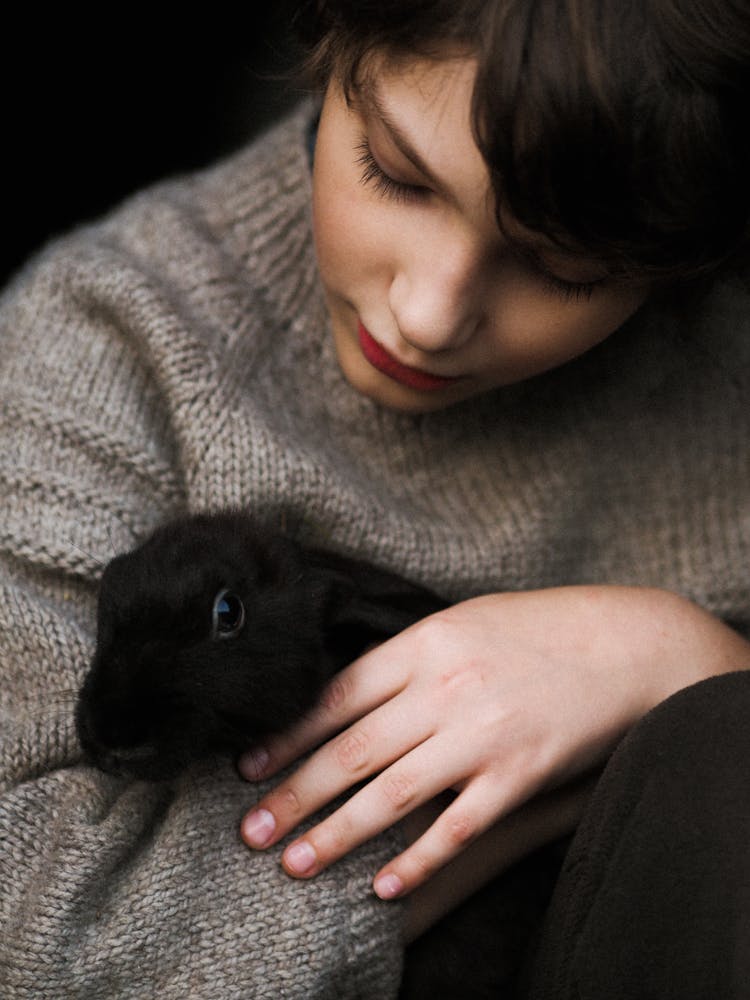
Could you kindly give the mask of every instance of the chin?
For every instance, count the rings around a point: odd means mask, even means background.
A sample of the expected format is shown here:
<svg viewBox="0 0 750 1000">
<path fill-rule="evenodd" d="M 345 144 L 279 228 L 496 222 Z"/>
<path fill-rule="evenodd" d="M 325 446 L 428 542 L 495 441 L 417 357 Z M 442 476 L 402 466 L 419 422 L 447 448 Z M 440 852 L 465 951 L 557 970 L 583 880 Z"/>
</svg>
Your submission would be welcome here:
<svg viewBox="0 0 750 1000">
<path fill-rule="evenodd" d="M 362 358 L 362 363 L 354 366 L 341 365 L 343 373 L 349 383 L 356 391 L 384 408 L 410 414 L 419 414 L 439 411 L 477 394 L 464 385 L 458 385 L 436 390 L 419 391 L 403 385 L 374 369 Z"/>
</svg>

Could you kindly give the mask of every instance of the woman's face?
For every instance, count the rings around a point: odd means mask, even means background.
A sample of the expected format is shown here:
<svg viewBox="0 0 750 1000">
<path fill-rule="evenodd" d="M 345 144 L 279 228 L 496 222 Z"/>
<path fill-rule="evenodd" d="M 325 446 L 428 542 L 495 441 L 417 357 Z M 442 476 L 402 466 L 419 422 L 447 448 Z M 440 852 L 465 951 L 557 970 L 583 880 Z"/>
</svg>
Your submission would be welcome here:
<svg viewBox="0 0 750 1000">
<path fill-rule="evenodd" d="M 332 82 L 325 95 L 315 152 L 313 209 L 316 249 L 339 362 L 353 388 L 386 407 L 414 413 L 433 411 L 491 389 L 526 379 L 580 355 L 615 331 L 646 299 L 646 287 L 608 279 L 600 262 L 569 256 L 508 220 L 514 238 L 512 246 L 499 230 L 488 171 L 474 141 L 470 123 L 470 105 L 475 69 L 472 59 L 460 58 L 438 62 L 416 61 L 398 70 L 381 66 L 348 104 L 338 83 Z M 520 235 L 529 253 L 519 250 L 516 237 Z"/>
</svg>

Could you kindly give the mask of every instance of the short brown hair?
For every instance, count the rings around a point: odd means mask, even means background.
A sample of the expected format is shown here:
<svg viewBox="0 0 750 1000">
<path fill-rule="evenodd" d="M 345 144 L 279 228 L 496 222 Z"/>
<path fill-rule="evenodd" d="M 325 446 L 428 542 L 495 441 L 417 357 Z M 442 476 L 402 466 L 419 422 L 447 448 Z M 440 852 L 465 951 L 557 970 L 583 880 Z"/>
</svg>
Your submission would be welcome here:
<svg viewBox="0 0 750 1000">
<path fill-rule="evenodd" d="M 336 73 L 350 92 L 368 55 L 439 57 L 458 47 L 478 58 L 478 70 L 473 99 L 473 123 L 476 141 L 488 165 L 498 203 L 524 225 L 544 234 L 571 252 L 594 254 L 608 261 L 613 271 L 673 280 L 713 272 L 747 253 L 750 224 L 750 145 L 747 109 L 750 102 L 750 19 L 737 0 L 473 0 L 307 0 L 299 5 L 298 23 L 311 52 L 309 63 L 320 82 Z"/>
</svg>

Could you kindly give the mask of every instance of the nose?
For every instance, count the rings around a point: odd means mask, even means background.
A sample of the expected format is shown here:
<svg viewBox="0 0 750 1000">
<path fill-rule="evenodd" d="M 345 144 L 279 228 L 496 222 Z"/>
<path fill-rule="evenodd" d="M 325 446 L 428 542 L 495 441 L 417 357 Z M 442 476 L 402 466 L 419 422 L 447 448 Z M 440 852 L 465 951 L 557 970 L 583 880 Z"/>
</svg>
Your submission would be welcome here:
<svg viewBox="0 0 750 1000">
<path fill-rule="evenodd" d="M 453 241 L 447 246 L 438 246 L 426 252 L 423 243 L 401 259 L 389 289 L 389 305 L 402 337 L 407 343 L 421 351 L 433 352 L 460 347 L 472 338 L 481 325 L 486 309 L 486 296 L 483 257 L 479 249 L 470 242 Z"/>
</svg>

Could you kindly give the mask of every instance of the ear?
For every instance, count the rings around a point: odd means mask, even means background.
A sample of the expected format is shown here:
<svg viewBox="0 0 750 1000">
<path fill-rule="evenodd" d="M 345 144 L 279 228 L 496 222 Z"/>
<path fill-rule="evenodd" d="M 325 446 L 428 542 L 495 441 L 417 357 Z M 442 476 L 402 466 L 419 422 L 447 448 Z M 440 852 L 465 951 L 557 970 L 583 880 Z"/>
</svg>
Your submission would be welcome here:
<svg viewBox="0 0 750 1000">
<path fill-rule="evenodd" d="M 445 607 L 447 603 L 428 589 L 412 583 L 398 575 L 364 562 L 325 552 L 309 553 L 317 575 L 326 589 L 326 624 L 328 645 L 345 659 L 353 659 L 373 642 L 382 641 L 396 634 L 415 622 Z"/>
</svg>

